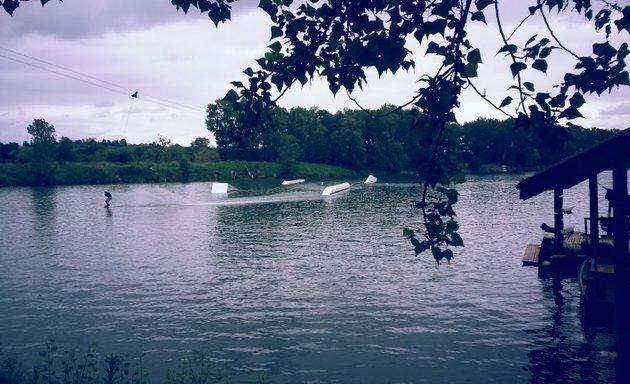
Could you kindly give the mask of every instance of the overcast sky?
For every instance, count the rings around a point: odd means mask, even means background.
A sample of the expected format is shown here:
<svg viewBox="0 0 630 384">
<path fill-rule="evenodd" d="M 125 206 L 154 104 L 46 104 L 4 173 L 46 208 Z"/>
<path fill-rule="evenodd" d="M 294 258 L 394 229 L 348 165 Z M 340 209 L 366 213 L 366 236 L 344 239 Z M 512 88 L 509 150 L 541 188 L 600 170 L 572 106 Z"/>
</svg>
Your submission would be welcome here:
<svg viewBox="0 0 630 384">
<path fill-rule="evenodd" d="M 0 142 L 21 142 L 31 139 L 25 128 L 35 119 L 44 119 L 55 126 L 57 139 L 64 135 L 74 140 L 88 138 L 115 140 L 123 138 L 132 143 L 151 143 L 163 136 L 178 144 L 187 145 L 197 137 L 210 137 L 205 125 L 205 109 L 208 103 L 224 96 L 233 80 L 243 80 L 242 71 L 260 57 L 268 43 L 270 24 L 266 15 L 255 7 L 258 1 L 242 0 L 233 14 L 232 20 L 216 28 L 208 18 L 193 10 L 186 15 L 174 8 L 168 0 L 67 0 L 49 2 L 44 9 L 35 1 L 25 3 L 11 16 L 0 12 Z M 499 105 L 512 81 L 502 56 L 494 56 L 501 44 L 496 32 L 477 27 L 470 30 L 472 43 L 481 46 L 484 62 L 477 84 Z M 353 94 L 366 108 L 377 108 L 383 104 L 403 104 L 412 98 L 417 88 L 417 80 L 424 68 L 431 67 L 432 63 L 424 64 L 420 55 L 416 73 L 402 73 L 371 79 L 364 92 Z M 573 121 L 585 127 L 627 128 L 630 115 L 630 91 L 626 88 L 601 98 L 592 98 L 583 112 L 587 118 Z M 282 98 L 279 104 L 286 108 L 315 106 L 332 112 L 356 106 L 341 92 L 334 98 L 323 83 L 316 81 L 311 86 L 295 87 Z M 554 20 L 558 34 L 572 50 L 588 54 L 593 37 L 590 27 L 563 16 Z M 463 95 L 461 108 L 455 112 L 461 123 L 481 117 L 505 118 L 469 91 Z M 572 68 L 573 63 L 567 55 L 554 60 L 548 75 L 532 74 L 538 91 L 552 91 L 543 87 L 560 75 L 563 63 Z M 518 31 L 524 39 L 542 31 L 541 24 L 534 21 Z M 519 21 L 527 7 L 519 7 L 518 13 L 506 9 L 506 28 Z M 137 90 L 139 98 L 129 96 Z"/>
</svg>

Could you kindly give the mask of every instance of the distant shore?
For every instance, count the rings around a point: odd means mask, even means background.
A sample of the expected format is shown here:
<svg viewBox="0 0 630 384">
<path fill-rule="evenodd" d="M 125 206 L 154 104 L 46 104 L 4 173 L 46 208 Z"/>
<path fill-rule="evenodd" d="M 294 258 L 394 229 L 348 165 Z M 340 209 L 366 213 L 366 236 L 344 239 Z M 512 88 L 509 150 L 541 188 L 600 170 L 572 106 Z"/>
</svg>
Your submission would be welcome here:
<svg viewBox="0 0 630 384">
<path fill-rule="evenodd" d="M 233 161 L 202 162 L 172 161 L 170 162 L 135 162 L 122 164 L 111 162 L 58 162 L 52 163 L 45 169 L 36 169 L 31 164 L 9 163 L 0 163 L 0 187 L 23 186 L 123 184 L 140 183 L 176 182 L 221 181 L 256 179 L 279 179 L 279 165 L 273 162 Z M 324 164 L 298 163 L 294 178 L 322 178 L 333 179 L 362 177 L 364 173 Z"/>
<path fill-rule="evenodd" d="M 359 171 L 324 164 L 306 163 L 298 163 L 295 174 L 289 178 L 279 176 L 280 166 L 275 162 L 233 161 L 201 162 L 172 161 L 170 162 L 135 162 L 122 164 L 113 162 L 54 162 L 46 170 L 36 169 L 30 163 L 0 163 L 0 187 L 28 186 L 127 184 L 142 183 L 252 180 L 318 179 L 341 179 L 364 178 L 372 172 L 367 170 Z M 497 164 L 485 164 L 477 170 L 464 170 L 464 174 L 485 174 L 530 172 L 538 170 L 509 167 Z M 396 178 L 402 176 L 378 172 L 376 177 L 387 177 Z M 405 177 L 414 177 L 411 173 Z"/>
</svg>

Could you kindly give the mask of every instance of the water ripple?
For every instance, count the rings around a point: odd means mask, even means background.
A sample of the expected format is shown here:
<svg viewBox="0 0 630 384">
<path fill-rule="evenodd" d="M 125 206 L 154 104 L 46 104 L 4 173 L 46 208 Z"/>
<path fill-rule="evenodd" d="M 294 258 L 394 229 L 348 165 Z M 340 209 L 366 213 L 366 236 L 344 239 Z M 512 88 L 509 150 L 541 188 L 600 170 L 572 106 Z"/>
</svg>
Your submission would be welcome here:
<svg viewBox="0 0 630 384">
<path fill-rule="evenodd" d="M 16 188 L 1 189 L 0 258 L 0 342 L 26 354 L 40 348 L 47 335 L 78 348 L 93 340 L 105 352 L 144 352 L 155 377 L 161 377 L 181 359 L 195 352 L 207 353 L 238 382 L 257 382 L 263 376 L 275 383 L 425 383 L 448 382 L 489 383 L 585 383 L 592 379 L 607 383 L 614 373 L 613 363 L 599 352 L 610 346 L 610 335 L 601 330 L 585 329 L 579 318 L 579 294 L 574 279 L 552 282 L 538 279 L 535 269 L 521 267 L 520 258 L 527 243 L 539 241 L 536 230 L 553 204 L 543 197 L 520 203 L 514 189 L 518 177 L 502 176 L 473 179 L 460 186 L 459 218 L 467 247 L 457 251 L 453 264 L 437 266 L 428 255 L 413 256 L 411 247 L 402 236 L 402 227 L 419 225 L 418 213 L 413 207 L 418 197 L 417 185 L 381 183 L 368 187 L 355 183 L 348 193 L 322 199 L 319 184 L 238 190 L 227 199 L 211 199 L 209 183 L 120 186 L 112 188 L 115 197 L 110 211 L 102 212 L 100 187 L 71 187 L 40 189 Z"/>
</svg>

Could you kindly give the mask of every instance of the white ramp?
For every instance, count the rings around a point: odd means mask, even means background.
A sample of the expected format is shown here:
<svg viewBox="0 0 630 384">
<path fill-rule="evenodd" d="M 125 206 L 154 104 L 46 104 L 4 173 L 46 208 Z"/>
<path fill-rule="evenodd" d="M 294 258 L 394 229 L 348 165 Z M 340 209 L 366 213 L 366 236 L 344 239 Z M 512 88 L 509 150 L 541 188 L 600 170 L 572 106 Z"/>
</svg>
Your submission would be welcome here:
<svg viewBox="0 0 630 384">
<path fill-rule="evenodd" d="M 364 184 L 372 184 L 377 182 L 377 178 L 375 176 L 371 175 L 369 175 L 365 181 Z"/>
<path fill-rule="evenodd" d="M 227 195 L 228 191 L 228 183 L 221 183 L 213 182 L 211 192 L 214 196 L 214 194 L 218 194 Z"/>
<path fill-rule="evenodd" d="M 290 185 L 300 183 L 302 183 L 306 181 L 303 179 L 296 179 L 294 180 L 284 180 L 282 183 L 282 185 Z"/>
<path fill-rule="evenodd" d="M 330 195 L 346 190 L 350 188 L 350 184 L 346 182 L 343 183 L 330 186 L 327 187 L 323 190 L 322 195 Z"/>
</svg>

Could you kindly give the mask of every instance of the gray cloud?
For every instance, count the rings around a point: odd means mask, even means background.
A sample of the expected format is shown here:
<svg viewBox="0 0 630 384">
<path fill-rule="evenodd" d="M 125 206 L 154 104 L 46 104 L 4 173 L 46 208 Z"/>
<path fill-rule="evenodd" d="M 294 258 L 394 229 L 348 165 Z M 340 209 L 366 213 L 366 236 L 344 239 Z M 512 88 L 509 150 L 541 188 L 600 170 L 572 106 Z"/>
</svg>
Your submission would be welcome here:
<svg viewBox="0 0 630 384">
<path fill-rule="evenodd" d="M 618 116 L 626 116 L 630 115 L 630 103 L 626 102 L 622 103 L 620 103 L 615 105 L 611 105 L 610 107 L 605 108 L 600 111 L 600 115 L 605 116 L 609 116 L 613 115 Z"/>
<path fill-rule="evenodd" d="M 197 9 L 191 8 L 187 14 L 173 6 L 169 0 L 139 0 L 117 1 L 106 0 L 96 1 L 67 0 L 62 3 L 57 1 L 51 1 L 43 8 L 38 1 L 23 2 L 11 18 L 6 12 L 0 12 L 0 34 L 12 38 L 29 34 L 34 34 L 57 37 L 65 39 L 77 39 L 101 35 L 113 31 L 120 33 L 127 31 L 144 29 L 169 22 L 180 21 L 184 18 L 207 20 L 209 28 L 215 26 L 205 14 L 201 15 Z M 244 0 L 233 3 L 233 15 L 249 11 L 257 7 L 257 1 Z"/>
</svg>

